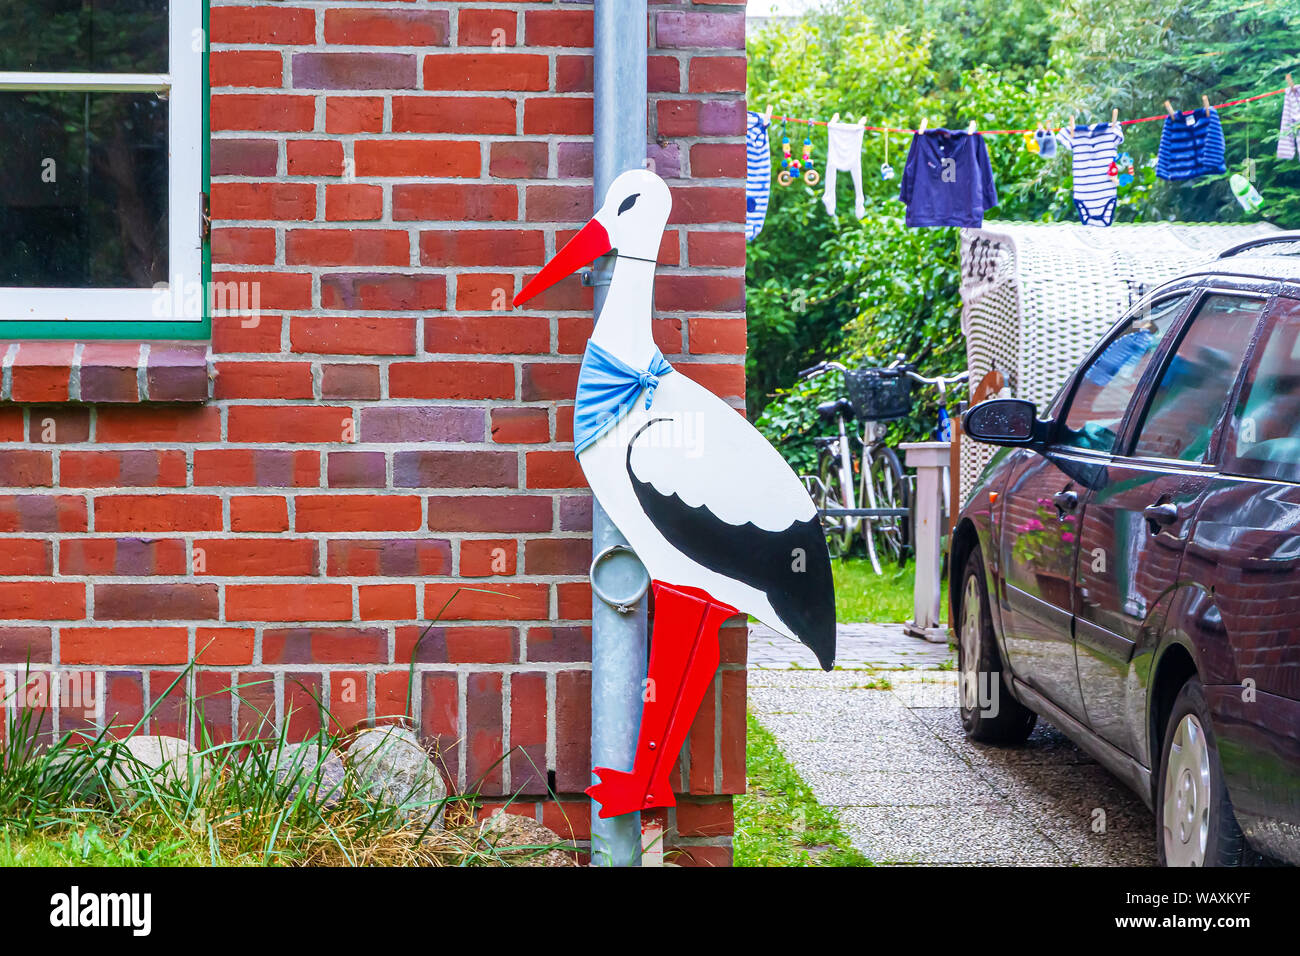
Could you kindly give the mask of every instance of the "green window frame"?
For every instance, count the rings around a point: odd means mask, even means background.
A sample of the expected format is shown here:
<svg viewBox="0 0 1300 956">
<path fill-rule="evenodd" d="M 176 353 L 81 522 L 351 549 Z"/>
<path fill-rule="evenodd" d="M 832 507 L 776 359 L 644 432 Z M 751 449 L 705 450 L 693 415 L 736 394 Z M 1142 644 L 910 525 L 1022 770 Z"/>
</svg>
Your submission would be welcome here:
<svg viewBox="0 0 1300 956">
<path fill-rule="evenodd" d="M 169 26 L 169 72 L 163 75 L 0 72 L 0 91 L 14 92 L 48 90 L 96 91 L 165 90 L 170 100 L 168 146 L 174 152 L 177 128 L 185 126 L 190 137 L 196 133 L 182 112 L 187 105 L 171 95 L 173 88 L 183 79 L 185 91 L 197 91 L 199 117 L 197 150 L 190 139 L 187 156 L 199 158 L 198 189 L 191 189 L 195 179 L 168 165 L 170 200 L 192 203 L 185 214 L 199 241 L 198 274 L 191 280 L 192 268 L 169 275 L 166 293 L 172 302 L 184 302 L 190 289 L 174 289 L 175 278 L 200 282 L 200 314 L 198 318 L 148 318 L 149 312 L 129 304 L 124 311 L 133 317 L 79 319 L 73 314 L 66 318 L 14 319 L 0 316 L 0 340 L 206 340 L 211 338 L 211 246 L 209 237 L 207 198 L 210 193 L 210 155 L 209 4 L 208 0 L 170 0 L 168 7 Z M 52 289 L 31 290 L 45 297 L 43 311 L 50 311 L 50 303 L 62 310 L 62 303 L 48 296 L 67 292 L 67 311 L 77 313 L 87 297 L 118 292 L 164 294 L 158 287 L 146 290 Z M 5 311 L 28 290 L 10 287 Z M 169 218 L 169 242 L 173 251 L 176 247 L 176 216 Z M 192 185 L 177 197 L 177 176 Z M 199 36 L 195 38 L 194 2 L 198 5 Z M 197 57 L 197 85 L 193 63 L 184 60 L 187 55 Z"/>
</svg>

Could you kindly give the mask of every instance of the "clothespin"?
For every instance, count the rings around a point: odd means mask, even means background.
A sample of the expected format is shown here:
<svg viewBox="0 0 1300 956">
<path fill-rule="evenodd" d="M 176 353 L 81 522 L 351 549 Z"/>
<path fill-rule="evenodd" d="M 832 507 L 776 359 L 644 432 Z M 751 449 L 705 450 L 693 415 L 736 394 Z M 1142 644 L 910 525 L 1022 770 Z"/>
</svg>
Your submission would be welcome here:
<svg viewBox="0 0 1300 956">
<path fill-rule="evenodd" d="M 840 114 L 837 112 L 833 114 L 830 123 L 834 124 L 838 124 L 840 121 Z"/>
<path fill-rule="evenodd" d="M 966 131 L 968 135 L 972 135 L 976 132 L 977 126 L 976 121 L 973 120 L 969 123 Z"/>
<path fill-rule="evenodd" d="M 764 120 L 764 126 L 770 126 L 774 110 L 774 108 L 770 103 L 763 114 Z"/>
<path fill-rule="evenodd" d="M 857 125 L 861 127 L 865 128 L 867 118 L 864 113 L 859 119 Z"/>
<path fill-rule="evenodd" d="M 1203 106 L 1207 113 L 1211 110 L 1211 106 L 1210 101 L 1208 95 L 1202 94 L 1202 100 Z"/>
<path fill-rule="evenodd" d="M 922 119 L 920 123 L 918 133 L 924 134 L 926 131 L 928 123 L 928 119 L 926 117 L 922 117 Z"/>
<path fill-rule="evenodd" d="M 1112 108 L 1112 114 L 1111 125 L 1118 125 L 1118 108 Z"/>
<path fill-rule="evenodd" d="M 1295 85 L 1293 81 L 1293 77 L 1291 73 L 1287 73 L 1285 77 L 1287 89 L 1291 90 L 1295 89 Z"/>
<path fill-rule="evenodd" d="M 1165 108 L 1169 116 L 1172 117 L 1175 115 L 1175 111 L 1171 101 L 1167 99 L 1164 103 Z"/>
</svg>

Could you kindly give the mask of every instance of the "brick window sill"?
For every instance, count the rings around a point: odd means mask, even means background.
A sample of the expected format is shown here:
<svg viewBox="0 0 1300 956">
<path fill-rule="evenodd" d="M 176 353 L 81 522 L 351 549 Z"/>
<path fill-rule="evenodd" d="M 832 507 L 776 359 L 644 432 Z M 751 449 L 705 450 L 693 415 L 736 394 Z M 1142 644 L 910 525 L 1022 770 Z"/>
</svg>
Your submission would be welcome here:
<svg viewBox="0 0 1300 956">
<path fill-rule="evenodd" d="M 201 403 L 211 399 L 213 374 L 210 346 L 206 343 L 159 341 L 145 343 L 49 341 L 0 342 L 3 375 L 0 381 L 0 401 L 16 403 L 78 402 L 85 403 Z"/>
</svg>

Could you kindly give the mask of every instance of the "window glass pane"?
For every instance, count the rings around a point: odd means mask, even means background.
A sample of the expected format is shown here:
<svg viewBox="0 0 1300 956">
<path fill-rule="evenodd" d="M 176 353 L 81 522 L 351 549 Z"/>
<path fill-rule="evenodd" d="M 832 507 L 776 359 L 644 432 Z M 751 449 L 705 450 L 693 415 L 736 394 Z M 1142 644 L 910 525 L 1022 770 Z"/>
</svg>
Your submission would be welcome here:
<svg viewBox="0 0 1300 956">
<path fill-rule="evenodd" d="M 1158 301 L 1148 310 L 1132 316 L 1082 374 L 1077 388 L 1070 402 L 1058 440 L 1060 444 L 1103 452 L 1112 450 L 1123 418 L 1137 385 L 1164 337 L 1186 303 L 1187 295 Z"/>
<path fill-rule="evenodd" d="M 1272 327 L 1257 353 L 1256 369 L 1243 391 L 1236 418 L 1236 431 L 1227 444 L 1237 459 L 1235 470 L 1248 475 L 1296 480 L 1300 475 L 1300 302 L 1293 299 L 1277 299 Z"/>
<path fill-rule="evenodd" d="M 1264 300 L 1225 295 L 1210 295 L 1203 301 L 1164 371 L 1151 399 L 1133 452 L 1135 456 L 1195 462 L 1208 461 L 1210 439 L 1236 379 L 1243 358 L 1265 305 Z"/>
<path fill-rule="evenodd" d="M 0 210 L 0 286 L 146 288 L 168 279 L 168 196 L 167 102 L 154 94 L 31 92 L 0 94 Z"/>
<path fill-rule="evenodd" d="M 168 0 L 0 0 L 0 71 L 35 72 L 117 72 L 168 73 Z"/>
</svg>

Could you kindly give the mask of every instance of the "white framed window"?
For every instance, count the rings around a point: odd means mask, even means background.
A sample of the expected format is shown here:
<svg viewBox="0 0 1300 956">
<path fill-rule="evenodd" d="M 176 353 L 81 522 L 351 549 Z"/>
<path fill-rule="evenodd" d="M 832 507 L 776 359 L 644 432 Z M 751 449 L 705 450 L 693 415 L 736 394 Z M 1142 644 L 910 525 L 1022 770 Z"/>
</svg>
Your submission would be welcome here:
<svg viewBox="0 0 1300 956">
<path fill-rule="evenodd" d="M 206 46 L 202 0 L 26 0 L 0 3 L 0 338 L 12 333 L 16 323 L 202 322 L 204 309 L 192 307 L 203 276 L 203 59 Z"/>
</svg>

